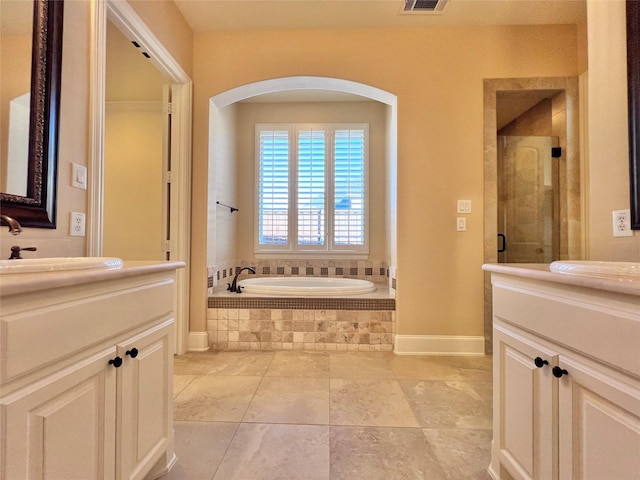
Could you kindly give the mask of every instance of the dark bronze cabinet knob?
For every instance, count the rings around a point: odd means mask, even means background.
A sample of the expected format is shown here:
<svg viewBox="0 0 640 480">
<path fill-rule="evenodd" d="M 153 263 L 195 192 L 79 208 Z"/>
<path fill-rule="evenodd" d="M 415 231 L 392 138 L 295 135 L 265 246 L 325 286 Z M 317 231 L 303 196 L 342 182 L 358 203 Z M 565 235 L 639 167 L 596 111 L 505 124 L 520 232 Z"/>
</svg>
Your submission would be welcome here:
<svg viewBox="0 0 640 480">
<path fill-rule="evenodd" d="M 534 360 L 535 365 L 537 368 L 541 368 L 549 363 L 547 360 L 545 360 L 540 357 L 536 357 Z"/>
<path fill-rule="evenodd" d="M 122 365 L 123 361 L 121 357 L 118 356 L 113 359 L 109 360 L 109 364 L 115 366 L 113 367 L 118 368 Z"/>
<path fill-rule="evenodd" d="M 557 366 L 554 366 L 552 370 L 553 375 L 557 378 L 561 378 L 564 375 L 568 375 L 568 371 Z"/>
</svg>

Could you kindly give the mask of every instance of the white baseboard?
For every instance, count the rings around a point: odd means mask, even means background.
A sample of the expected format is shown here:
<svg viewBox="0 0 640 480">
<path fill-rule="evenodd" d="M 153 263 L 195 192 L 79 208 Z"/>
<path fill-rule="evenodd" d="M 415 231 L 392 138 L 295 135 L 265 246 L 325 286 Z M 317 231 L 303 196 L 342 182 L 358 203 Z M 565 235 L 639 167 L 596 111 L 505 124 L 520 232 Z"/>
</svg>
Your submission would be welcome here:
<svg viewBox="0 0 640 480">
<path fill-rule="evenodd" d="M 394 353 L 400 355 L 484 355 L 484 336 L 448 336 L 426 335 L 395 335 Z"/>
<path fill-rule="evenodd" d="M 189 332 L 189 345 L 188 347 L 189 351 L 206 351 L 209 349 L 209 345 L 208 336 L 207 332 Z"/>
</svg>

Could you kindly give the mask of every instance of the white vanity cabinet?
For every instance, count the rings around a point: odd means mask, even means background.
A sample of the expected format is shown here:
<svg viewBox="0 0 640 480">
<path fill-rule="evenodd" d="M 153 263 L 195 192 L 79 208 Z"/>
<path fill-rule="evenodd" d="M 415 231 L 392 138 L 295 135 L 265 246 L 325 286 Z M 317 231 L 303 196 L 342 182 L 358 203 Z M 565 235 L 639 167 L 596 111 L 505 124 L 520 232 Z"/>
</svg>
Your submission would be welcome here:
<svg viewBox="0 0 640 480">
<path fill-rule="evenodd" d="M 575 279 L 540 271 L 527 272 L 526 267 L 484 266 L 492 272 L 494 344 L 494 431 L 490 472 L 494 479 L 512 479 L 570 480 L 574 479 L 617 480 L 640 478 L 640 285 L 611 281 Z"/>
<path fill-rule="evenodd" d="M 174 271 L 180 264 L 156 264 L 127 268 L 122 271 L 89 273 L 55 274 L 64 276 L 36 289 L 13 288 L 11 280 L 2 279 L 2 310 L 0 318 L 1 367 L 0 372 L 0 426 L 2 453 L 0 457 L 0 479 L 51 479 L 70 480 L 158 478 L 173 465 L 172 385 L 174 333 L 173 304 Z M 26 275 L 16 282 L 27 282 Z"/>
</svg>

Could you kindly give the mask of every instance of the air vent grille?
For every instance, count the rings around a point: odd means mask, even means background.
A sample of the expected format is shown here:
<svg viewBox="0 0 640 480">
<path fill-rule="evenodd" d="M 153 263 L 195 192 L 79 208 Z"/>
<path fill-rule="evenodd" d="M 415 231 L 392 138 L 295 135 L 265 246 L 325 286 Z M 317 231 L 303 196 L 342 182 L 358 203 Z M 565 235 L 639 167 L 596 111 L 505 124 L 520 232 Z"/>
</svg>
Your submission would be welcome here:
<svg viewBox="0 0 640 480">
<path fill-rule="evenodd" d="M 442 12 L 442 11 L 449 0 L 405 0 L 404 9 L 405 12 Z"/>
</svg>

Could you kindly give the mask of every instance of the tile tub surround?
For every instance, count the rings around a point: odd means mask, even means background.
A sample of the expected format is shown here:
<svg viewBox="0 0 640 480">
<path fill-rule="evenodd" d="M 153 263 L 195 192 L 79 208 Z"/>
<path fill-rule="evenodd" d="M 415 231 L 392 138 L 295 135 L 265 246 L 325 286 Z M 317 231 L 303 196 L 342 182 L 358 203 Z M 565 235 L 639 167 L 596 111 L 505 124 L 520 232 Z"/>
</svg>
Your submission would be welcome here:
<svg viewBox="0 0 640 480">
<path fill-rule="evenodd" d="M 248 294 L 235 294 L 224 291 L 208 298 L 207 329 L 210 346 L 215 350 L 315 350 L 392 351 L 395 338 L 395 299 L 391 297 L 387 286 L 378 286 L 376 292 L 356 296 L 340 297 L 305 298 L 284 296 L 277 297 L 255 296 Z"/>
<path fill-rule="evenodd" d="M 386 284 L 395 289 L 396 268 L 390 267 L 387 262 L 381 261 L 347 260 L 323 260 L 293 259 L 271 260 L 255 259 L 251 260 L 234 260 L 207 267 L 207 277 L 208 295 L 210 296 L 219 291 L 223 291 L 236 273 L 241 267 L 248 266 L 254 267 L 256 271 L 255 276 L 308 276 L 331 277 L 365 279 L 377 284 Z M 251 273 L 244 271 L 240 278 L 247 278 Z"/>
<path fill-rule="evenodd" d="M 272 480 L 276 478 L 334 480 L 397 480 L 403 479 L 458 480 L 489 480 L 487 469 L 490 458 L 491 430 L 485 426 L 491 424 L 491 356 L 459 357 L 434 356 L 424 357 L 396 356 L 389 352 L 212 351 L 191 353 L 174 358 L 174 394 L 177 464 L 164 480 Z"/>
</svg>

